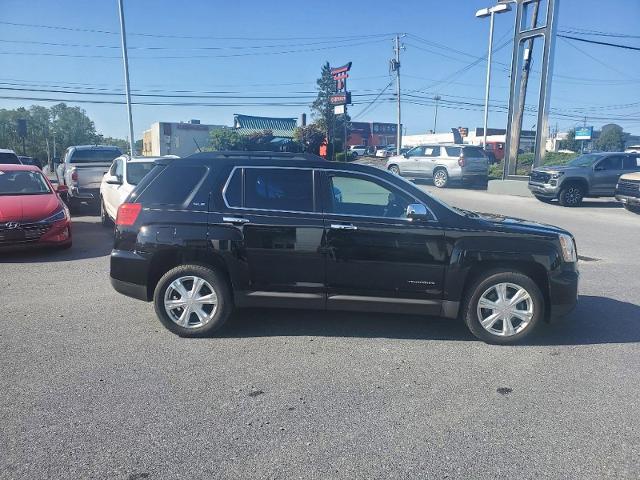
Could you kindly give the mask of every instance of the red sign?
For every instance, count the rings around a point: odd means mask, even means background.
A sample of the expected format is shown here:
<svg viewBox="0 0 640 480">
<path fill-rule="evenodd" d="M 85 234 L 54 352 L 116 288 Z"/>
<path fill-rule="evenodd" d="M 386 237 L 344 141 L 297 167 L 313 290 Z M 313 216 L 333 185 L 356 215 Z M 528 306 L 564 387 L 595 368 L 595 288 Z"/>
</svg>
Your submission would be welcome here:
<svg viewBox="0 0 640 480">
<path fill-rule="evenodd" d="M 338 90 L 343 90 L 345 87 L 345 82 L 348 77 L 348 72 L 351 68 L 352 62 L 350 62 L 345 65 L 340 67 L 331 68 L 331 73 L 335 82 L 336 80 Z"/>
</svg>

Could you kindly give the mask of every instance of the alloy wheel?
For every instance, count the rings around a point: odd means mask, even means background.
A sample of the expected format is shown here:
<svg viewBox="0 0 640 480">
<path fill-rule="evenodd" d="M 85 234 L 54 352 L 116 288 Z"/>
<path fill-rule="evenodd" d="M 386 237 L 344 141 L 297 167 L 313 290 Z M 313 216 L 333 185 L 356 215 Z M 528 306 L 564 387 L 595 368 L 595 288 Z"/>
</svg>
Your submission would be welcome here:
<svg viewBox="0 0 640 480">
<path fill-rule="evenodd" d="M 579 204 L 582 199 L 582 190 L 578 187 L 569 187 L 564 194 L 565 198 L 565 202 L 570 205 L 574 205 Z"/>
<path fill-rule="evenodd" d="M 498 283 L 485 290 L 478 301 L 477 310 L 478 319 L 483 328 L 493 335 L 507 337 L 515 335 L 527 328 L 534 315 L 533 301 L 529 292 L 521 286 L 513 283 Z"/>
<path fill-rule="evenodd" d="M 434 184 L 437 187 L 441 188 L 445 186 L 448 180 L 448 176 L 446 172 L 443 170 L 439 170 L 437 171 L 436 171 L 433 178 Z"/>
<path fill-rule="evenodd" d="M 394 174 L 396 175 L 400 175 L 400 172 L 398 166 L 394 165 L 393 165 L 389 167 L 389 171 Z"/>
<path fill-rule="evenodd" d="M 164 297 L 164 307 L 167 314 L 172 321 L 183 328 L 199 328 L 211 321 L 216 312 L 218 304 L 218 299 L 215 291 L 211 284 L 202 278 L 195 276 L 186 276 L 175 279 L 167 288 Z"/>
</svg>

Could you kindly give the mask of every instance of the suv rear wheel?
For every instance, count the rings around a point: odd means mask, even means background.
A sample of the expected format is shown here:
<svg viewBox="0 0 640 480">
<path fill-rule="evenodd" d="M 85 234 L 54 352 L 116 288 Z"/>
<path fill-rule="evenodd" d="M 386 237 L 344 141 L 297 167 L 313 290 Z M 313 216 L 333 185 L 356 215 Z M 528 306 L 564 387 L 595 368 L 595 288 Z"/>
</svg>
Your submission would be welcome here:
<svg viewBox="0 0 640 480">
<path fill-rule="evenodd" d="M 183 265 L 172 269 L 162 276 L 155 289 L 154 296 L 154 306 L 157 316 L 166 328 L 180 336 L 187 337 L 195 337 L 207 335 L 221 328 L 228 318 L 232 309 L 232 299 L 229 286 L 225 277 L 213 269 L 199 265 Z"/>
<path fill-rule="evenodd" d="M 447 186 L 449 181 L 449 176 L 447 170 L 443 168 L 439 168 L 434 171 L 433 176 L 433 182 L 435 186 L 439 188 L 443 188 Z"/>
<path fill-rule="evenodd" d="M 108 215 L 105 208 L 104 203 L 104 201 L 101 196 L 100 201 L 100 212 L 101 222 L 102 226 L 106 227 L 110 227 L 114 225 L 111 219 Z"/>
<path fill-rule="evenodd" d="M 518 272 L 494 270 L 480 277 L 469 289 L 463 312 L 465 323 L 472 333 L 478 338 L 488 343 L 501 344 L 510 344 L 521 340 L 533 331 L 544 315 L 544 301 L 541 291 L 533 280 L 527 276 Z"/>
<path fill-rule="evenodd" d="M 580 205 L 584 197 L 585 191 L 581 185 L 573 183 L 575 184 L 570 184 L 562 188 L 558 198 L 560 205 L 568 207 L 576 207 Z"/>
</svg>

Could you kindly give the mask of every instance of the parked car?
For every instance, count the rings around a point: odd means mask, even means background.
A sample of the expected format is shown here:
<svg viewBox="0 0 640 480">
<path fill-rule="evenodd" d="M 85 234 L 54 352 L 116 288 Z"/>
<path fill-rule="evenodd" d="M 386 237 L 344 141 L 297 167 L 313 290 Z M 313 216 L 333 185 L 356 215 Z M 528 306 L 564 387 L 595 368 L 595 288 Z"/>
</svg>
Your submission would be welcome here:
<svg viewBox="0 0 640 480">
<path fill-rule="evenodd" d="M 69 248 L 72 244 L 72 233 L 70 216 L 68 208 L 58 195 L 66 190 L 63 185 L 56 190 L 36 166 L 4 164 L 0 167 L 0 250 L 30 247 L 56 247 Z"/>
<path fill-rule="evenodd" d="M 161 159 L 119 208 L 110 271 L 112 285 L 120 293 L 153 303 L 162 325 L 180 336 L 208 335 L 223 325 L 235 307 L 283 307 L 421 314 L 463 319 L 475 336 L 492 343 L 514 343 L 531 333 L 539 324 L 569 312 L 576 304 L 578 279 L 577 254 L 574 238 L 564 229 L 495 215 L 480 214 L 450 207 L 408 182 L 383 170 L 354 163 L 329 163 L 315 156 L 250 152 L 216 152 L 196 154 L 182 160 Z"/>
<path fill-rule="evenodd" d="M 395 145 L 389 145 L 385 146 L 379 147 L 376 149 L 375 156 L 378 157 L 388 157 L 393 155 L 396 153 L 396 149 Z"/>
<path fill-rule="evenodd" d="M 41 171 L 43 167 L 41 160 L 32 157 L 26 156 L 18 156 L 19 159 L 22 165 L 32 165 L 37 166 Z"/>
<path fill-rule="evenodd" d="M 103 226 L 111 226 L 115 220 L 117 214 L 118 208 L 124 201 L 134 188 L 154 166 L 154 161 L 160 157 L 137 157 L 131 158 L 127 155 L 122 155 L 114 160 L 109 170 L 103 177 L 100 188 L 100 203 L 101 219 Z"/>
<path fill-rule="evenodd" d="M 640 153 L 640 145 L 631 145 L 626 148 L 625 149 L 625 153 Z"/>
<path fill-rule="evenodd" d="M 378 157 L 385 157 L 386 153 L 387 145 L 377 145 L 379 146 L 374 146 L 373 156 Z"/>
<path fill-rule="evenodd" d="M 352 156 L 355 157 L 361 156 L 365 155 L 367 151 L 367 147 L 364 145 L 353 145 L 349 147 L 349 150 Z"/>
<path fill-rule="evenodd" d="M 414 147 L 403 155 L 390 157 L 386 165 L 388 170 L 397 175 L 415 178 L 423 178 L 432 179 L 435 186 L 439 188 L 444 188 L 454 181 L 461 182 L 472 182 L 486 184 L 488 180 L 488 159 L 481 147 L 469 145 L 426 145 Z"/>
<path fill-rule="evenodd" d="M 19 158 L 13 150 L 7 149 L 0 149 L 0 164 L 21 164 Z"/>
<path fill-rule="evenodd" d="M 560 205 L 570 207 L 579 206 L 585 197 L 613 197 L 619 177 L 625 173 L 640 171 L 640 156 L 636 154 L 628 154 L 620 152 L 609 152 L 605 153 L 590 153 L 579 156 L 565 165 L 545 166 L 533 169 L 530 174 L 528 186 L 534 196 L 545 203 L 557 199 Z"/>
<path fill-rule="evenodd" d="M 60 184 L 67 186 L 68 192 L 66 200 L 72 210 L 82 203 L 97 207 L 99 204 L 100 186 L 104 175 L 108 170 L 114 159 L 123 154 L 118 147 L 112 146 L 89 145 L 91 146 L 71 146 L 65 152 L 62 162 L 57 165 L 56 172 Z"/>
<path fill-rule="evenodd" d="M 615 194 L 615 198 L 623 204 L 624 208 L 634 213 L 640 214 L 640 172 L 624 174 L 620 177 L 616 186 Z"/>
</svg>

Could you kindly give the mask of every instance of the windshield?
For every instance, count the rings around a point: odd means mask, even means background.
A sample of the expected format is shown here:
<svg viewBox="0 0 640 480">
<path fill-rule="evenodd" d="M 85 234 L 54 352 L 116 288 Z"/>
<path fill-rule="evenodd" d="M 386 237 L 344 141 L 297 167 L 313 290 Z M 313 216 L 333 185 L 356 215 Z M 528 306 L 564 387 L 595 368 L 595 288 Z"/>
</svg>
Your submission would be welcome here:
<svg viewBox="0 0 640 480">
<path fill-rule="evenodd" d="M 21 163 L 17 156 L 13 153 L 4 152 L 0 152 L 0 164 L 19 164 Z"/>
<path fill-rule="evenodd" d="M 578 157 L 566 164 L 573 167 L 589 167 L 594 164 L 595 161 L 599 160 L 603 156 L 596 154 L 586 154 Z"/>
<path fill-rule="evenodd" d="M 51 193 L 51 189 L 41 173 L 30 171 L 4 171 L 0 170 L 0 195 L 30 195 L 47 194 Z"/>
<path fill-rule="evenodd" d="M 114 148 L 112 149 L 90 149 L 76 150 L 72 155 L 69 163 L 90 163 L 94 162 L 99 163 L 111 163 L 114 159 L 123 153 L 118 149 Z"/>
<path fill-rule="evenodd" d="M 152 170 L 154 166 L 154 162 L 147 162 L 141 163 L 135 162 L 137 163 L 129 163 L 127 166 L 127 183 L 132 185 L 136 185 Z"/>
</svg>

